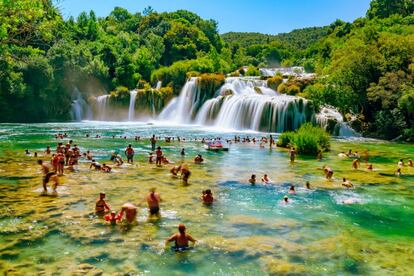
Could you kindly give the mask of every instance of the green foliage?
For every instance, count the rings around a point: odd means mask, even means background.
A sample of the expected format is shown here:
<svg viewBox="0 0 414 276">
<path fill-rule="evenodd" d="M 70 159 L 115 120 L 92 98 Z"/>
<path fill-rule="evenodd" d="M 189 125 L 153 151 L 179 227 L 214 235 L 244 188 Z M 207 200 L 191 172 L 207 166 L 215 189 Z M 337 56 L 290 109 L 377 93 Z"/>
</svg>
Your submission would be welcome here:
<svg viewBox="0 0 414 276">
<path fill-rule="evenodd" d="M 249 66 L 244 75 L 245 76 L 260 76 L 260 72 L 259 72 L 258 68 L 257 68 L 253 66 Z"/>
<path fill-rule="evenodd" d="M 411 15 L 414 11 L 414 2 L 411 0 L 374 0 L 371 1 L 369 10 L 367 12 L 367 16 L 372 19 L 376 17 L 381 18 L 386 18 L 394 14 L 398 15 L 405 16 Z"/>
<path fill-rule="evenodd" d="M 299 154 L 310 155 L 316 155 L 319 150 L 324 151 L 328 151 L 330 148 L 330 135 L 326 131 L 319 127 L 316 127 L 309 123 L 305 123 L 297 131 L 293 132 L 285 132 L 280 135 L 278 139 L 277 145 L 281 147 L 288 147 L 293 146 Z"/>
<path fill-rule="evenodd" d="M 278 138 L 277 146 L 282 147 L 289 147 L 293 145 L 295 134 L 295 132 L 289 131 L 285 131 L 287 132 L 283 132 Z"/>
<path fill-rule="evenodd" d="M 283 83 L 283 78 L 280 76 L 274 76 L 274 77 L 267 79 L 267 83 L 268 87 L 276 91 L 277 91 L 278 86 Z"/>
</svg>

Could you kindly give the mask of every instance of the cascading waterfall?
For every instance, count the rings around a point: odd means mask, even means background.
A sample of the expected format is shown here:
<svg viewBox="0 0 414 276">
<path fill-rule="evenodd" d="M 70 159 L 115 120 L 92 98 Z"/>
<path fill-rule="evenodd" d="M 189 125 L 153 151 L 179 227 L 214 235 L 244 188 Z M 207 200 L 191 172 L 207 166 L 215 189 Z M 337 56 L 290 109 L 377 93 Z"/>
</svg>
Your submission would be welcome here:
<svg viewBox="0 0 414 276">
<path fill-rule="evenodd" d="M 192 119 L 192 115 L 197 102 L 199 97 L 199 88 L 197 84 L 197 78 L 192 77 L 188 80 L 182 89 L 179 97 L 173 99 L 164 109 L 160 114 L 159 117 L 161 120 L 165 120 L 172 121 L 179 123 L 191 123 Z"/>
<path fill-rule="evenodd" d="M 351 128 L 348 123 L 344 122 L 342 114 L 338 110 L 333 107 L 329 106 L 324 106 L 316 116 L 316 120 L 318 124 L 325 129 L 331 132 L 337 136 L 354 136 L 359 137 L 361 135 Z"/>
<path fill-rule="evenodd" d="M 105 120 L 107 117 L 107 109 L 109 101 L 108 102 L 110 95 L 101 95 L 96 98 L 97 119 L 101 120 Z"/>
<path fill-rule="evenodd" d="M 202 125 L 215 126 L 221 128 L 244 130 L 254 130 L 268 132 L 282 132 L 288 130 L 293 130 L 299 128 L 302 123 L 309 122 L 318 123 L 325 127 L 328 123 L 330 116 L 326 116 L 326 113 L 316 114 L 312 104 L 304 98 L 286 95 L 282 95 L 267 87 L 267 82 L 258 78 L 250 77 L 231 77 L 226 79 L 225 83 L 216 93 L 214 98 L 206 99 L 201 103 L 202 95 L 206 92 L 201 91 L 197 83 L 197 78 L 192 78 L 188 80 L 178 97 L 173 99 L 164 109 L 158 117 L 162 120 L 166 120 L 178 123 L 192 123 Z M 341 114 L 337 112 L 334 119 L 340 123 L 344 123 Z"/>
<path fill-rule="evenodd" d="M 162 85 L 162 81 L 158 81 L 156 86 L 156 90 L 160 90 Z"/>
<path fill-rule="evenodd" d="M 72 120 L 76 121 L 80 121 L 84 119 L 90 119 L 92 116 L 92 112 L 91 108 L 87 102 L 86 102 L 82 96 L 81 92 L 76 88 L 75 87 L 73 94 L 74 99 L 71 104 L 72 108 L 71 114 Z"/>
<path fill-rule="evenodd" d="M 128 121 L 133 121 L 135 116 L 135 104 L 137 93 L 137 91 L 136 90 L 132 90 L 131 92 L 130 90 L 130 101 L 128 113 Z"/>
</svg>

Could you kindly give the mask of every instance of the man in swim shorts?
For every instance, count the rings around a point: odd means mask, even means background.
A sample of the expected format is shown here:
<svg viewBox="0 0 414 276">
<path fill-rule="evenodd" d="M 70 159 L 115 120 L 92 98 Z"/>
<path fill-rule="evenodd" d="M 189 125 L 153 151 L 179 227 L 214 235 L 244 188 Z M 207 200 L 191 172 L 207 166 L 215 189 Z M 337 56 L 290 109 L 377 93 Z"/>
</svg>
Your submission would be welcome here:
<svg viewBox="0 0 414 276">
<path fill-rule="evenodd" d="M 154 215 L 158 216 L 160 215 L 159 212 L 160 209 L 159 204 L 161 200 L 160 195 L 160 194 L 156 192 L 156 188 L 151 188 L 149 194 L 146 196 L 146 200 L 148 205 L 150 216 Z"/>
<path fill-rule="evenodd" d="M 134 149 L 133 149 L 131 144 L 129 144 L 125 151 L 125 153 L 127 157 L 127 162 L 133 164 Z"/>
<path fill-rule="evenodd" d="M 96 161 L 97 160 L 92 160 L 91 164 L 89 168 L 91 169 L 92 167 L 96 170 L 101 170 L 102 168 L 101 164 Z"/>
<path fill-rule="evenodd" d="M 193 244 L 197 241 L 191 236 L 192 235 L 186 234 L 186 228 L 184 224 L 180 224 L 178 227 L 179 232 L 173 235 L 166 240 L 167 245 L 170 242 L 174 241 L 175 243 L 174 247 L 173 248 L 177 251 L 185 250 L 189 249 L 189 242 L 190 240 Z"/>
</svg>

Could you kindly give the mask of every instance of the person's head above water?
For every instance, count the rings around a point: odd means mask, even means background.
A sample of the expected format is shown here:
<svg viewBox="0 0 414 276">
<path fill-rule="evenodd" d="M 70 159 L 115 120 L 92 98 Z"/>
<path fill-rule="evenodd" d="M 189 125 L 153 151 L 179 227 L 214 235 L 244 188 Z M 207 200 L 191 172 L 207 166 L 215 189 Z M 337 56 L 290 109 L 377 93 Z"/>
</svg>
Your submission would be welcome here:
<svg viewBox="0 0 414 276">
<path fill-rule="evenodd" d="M 255 173 L 254 175 L 253 173 L 251 176 L 251 179 L 255 179 L 256 177 Z"/>
<path fill-rule="evenodd" d="M 157 150 L 161 150 L 161 147 L 159 146 L 158 145 Z"/>
<path fill-rule="evenodd" d="M 294 185 L 291 185 L 289 190 L 294 191 L 295 189 Z"/>
<path fill-rule="evenodd" d="M 100 199 L 104 199 L 106 195 L 105 192 L 100 192 L 99 197 L 100 195 Z"/>
<path fill-rule="evenodd" d="M 212 193 L 210 189 L 206 189 L 208 190 L 205 190 L 205 194 L 209 195 L 213 194 Z"/>
<path fill-rule="evenodd" d="M 37 162 L 40 166 L 41 164 L 42 166 L 43 162 L 42 160 L 38 160 Z"/>
<path fill-rule="evenodd" d="M 178 229 L 181 234 L 184 234 L 186 229 L 186 228 L 184 224 L 179 224 Z"/>
<path fill-rule="evenodd" d="M 130 144 L 127 146 L 130 148 L 133 146 Z"/>
<path fill-rule="evenodd" d="M 288 202 L 288 196 L 284 196 L 284 200 L 283 198 L 284 202 Z"/>
</svg>

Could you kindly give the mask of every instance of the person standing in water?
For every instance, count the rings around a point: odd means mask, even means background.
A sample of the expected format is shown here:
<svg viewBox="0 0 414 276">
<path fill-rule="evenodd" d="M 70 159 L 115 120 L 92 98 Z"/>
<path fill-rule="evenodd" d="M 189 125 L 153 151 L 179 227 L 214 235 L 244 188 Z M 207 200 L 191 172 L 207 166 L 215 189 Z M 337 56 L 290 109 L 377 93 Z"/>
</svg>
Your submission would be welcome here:
<svg viewBox="0 0 414 276">
<path fill-rule="evenodd" d="M 352 166 L 354 169 L 358 169 L 358 166 L 359 168 L 360 163 L 359 159 L 354 159 L 352 162 Z"/>
<path fill-rule="evenodd" d="M 194 245 L 196 241 L 192 236 L 186 233 L 186 228 L 184 224 L 180 224 L 178 227 L 179 232 L 173 235 L 166 240 L 166 244 L 173 241 L 175 242 L 173 249 L 177 251 L 185 250 L 189 249 L 189 242 L 191 241 Z"/>
<path fill-rule="evenodd" d="M 310 190 L 311 188 L 310 182 L 308 181 L 307 180 L 305 185 L 306 189 Z"/>
<path fill-rule="evenodd" d="M 125 151 L 125 153 L 127 157 L 127 162 L 133 164 L 134 150 L 135 149 L 133 149 L 131 144 L 129 144 Z"/>
<path fill-rule="evenodd" d="M 188 180 L 191 174 L 191 173 L 187 165 L 186 164 L 182 164 L 181 167 L 181 171 L 182 181 L 184 185 L 188 185 Z"/>
<path fill-rule="evenodd" d="M 58 178 L 57 174 L 53 171 L 50 170 L 49 166 L 45 165 L 42 160 L 38 160 L 38 164 L 41 166 L 43 174 L 43 182 L 42 180 L 44 192 L 47 192 L 47 185 L 50 180 L 54 181 L 53 189 L 55 193 L 58 185 Z"/>
<path fill-rule="evenodd" d="M 159 148 L 158 146 L 156 153 L 156 165 L 160 167 L 162 165 L 162 161 L 163 153 L 160 146 Z"/>
<path fill-rule="evenodd" d="M 157 141 L 155 136 L 154 134 L 150 140 L 151 144 L 151 150 L 154 151 L 155 151 L 156 145 L 156 141 Z"/>
<path fill-rule="evenodd" d="M 180 153 L 182 159 L 183 158 L 185 157 L 185 150 L 183 147 Z"/>
<path fill-rule="evenodd" d="M 296 153 L 296 151 L 294 147 L 293 146 L 290 150 L 289 155 L 290 153 L 290 161 L 293 162 L 295 161 Z"/>
<path fill-rule="evenodd" d="M 156 192 L 156 188 L 151 188 L 149 193 L 146 197 L 147 205 L 148 203 L 149 212 L 150 216 L 156 215 L 155 216 L 159 217 L 160 215 L 159 210 L 160 212 L 160 207 L 159 205 L 161 201 L 161 199 L 160 194 Z"/>
</svg>

